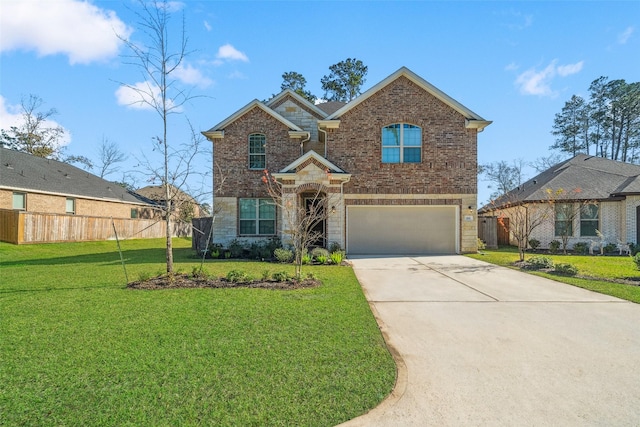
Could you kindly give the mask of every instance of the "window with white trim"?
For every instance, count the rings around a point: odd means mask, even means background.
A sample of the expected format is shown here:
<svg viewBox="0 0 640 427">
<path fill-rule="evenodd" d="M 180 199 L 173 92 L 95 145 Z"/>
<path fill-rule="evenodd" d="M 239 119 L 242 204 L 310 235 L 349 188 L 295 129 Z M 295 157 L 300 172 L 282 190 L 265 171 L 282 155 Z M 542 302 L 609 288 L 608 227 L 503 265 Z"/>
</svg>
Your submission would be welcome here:
<svg viewBox="0 0 640 427">
<path fill-rule="evenodd" d="M 262 134 L 249 134 L 249 169 L 256 169 L 261 170 L 266 168 L 266 136 Z"/>
<path fill-rule="evenodd" d="M 396 123 L 382 128 L 382 163 L 420 163 L 421 159 L 422 129 L 417 126 L 405 123 Z"/>
<path fill-rule="evenodd" d="M 275 235 L 276 229 L 276 207 L 272 199 L 239 199 L 239 235 L 263 235 L 268 236 Z"/>
<path fill-rule="evenodd" d="M 12 206 L 14 210 L 26 210 L 26 195 L 27 194 L 23 193 L 14 192 L 13 194 L 12 201 Z"/>
<path fill-rule="evenodd" d="M 600 229 L 599 228 L 599 206 L 596 204 L 586 204 L 581 207 L 580 216 L 580 236 L 596 236 L 597 234 L 596 230 Z"/>
<path fill-rule="evenodd" d="M 574 207 L 573 203 L 557 203 L 554 205 L 555 209 L 555 231 L 554 229 L 555 236 L 573 236 L 573 226 L 572 219 L 575 218 L 574 211 L 573 212 Z"/>
</svg>

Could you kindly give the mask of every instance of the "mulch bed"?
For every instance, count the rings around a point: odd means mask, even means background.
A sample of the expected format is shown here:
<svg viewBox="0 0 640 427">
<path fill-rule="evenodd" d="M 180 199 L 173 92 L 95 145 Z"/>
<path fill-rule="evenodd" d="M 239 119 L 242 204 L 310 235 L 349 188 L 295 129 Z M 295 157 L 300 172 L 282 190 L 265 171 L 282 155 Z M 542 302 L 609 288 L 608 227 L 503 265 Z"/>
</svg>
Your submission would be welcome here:
<svg viewBox="0 0 640 427">
<path fill-rule="evenodd" d="M 163 275 L 145 280 L 132 282 L 126 286 L 131 289 L 150 290 L 190 288 L 258 288 L 276 290 L 289 290 L 311 288 L 318 287 L 321 283 L 318 279 L 306 279 L 299 281 L 291 279 L 286 281 L 256 280 L 248 282 L 231 282 L 224 278 L 206 278 L 194 277 L 187 274 L 173 274 L 171 277 Z"/>
</svg>

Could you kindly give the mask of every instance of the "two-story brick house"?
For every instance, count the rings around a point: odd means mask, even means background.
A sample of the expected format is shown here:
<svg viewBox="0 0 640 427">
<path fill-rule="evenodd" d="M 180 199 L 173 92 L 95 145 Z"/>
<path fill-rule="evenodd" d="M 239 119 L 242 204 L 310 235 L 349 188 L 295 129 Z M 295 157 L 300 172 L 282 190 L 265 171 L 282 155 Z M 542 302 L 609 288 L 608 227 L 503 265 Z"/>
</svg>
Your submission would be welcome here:
<svg viewBox="0 0 640 427">
<path fill-rule="evenodd" d="M 293 203 L 305 203 L 304 196 L 320 189 L 330 210 L 323 228 L 325 242 L 337 242 L 351 254 L 424 254 L 473 252 L 477 250 L 476 206 L 477 202 L 477 134 L 491 123 L 462 105 L 408 69 L 403 67 L 349 103 L 312 104 L 288 89 L 264 103 L 254 100 L 203 134 L 214 143 L 214 163 L 224 177 L 224 183 L 214 202 L 218 213 L 214 225 L 214 242 L 225 244 L 234 239 L 258 239 L 283 234 L 282 214 L 272 206 L 261 178 L 267 168 L 288 190 Z"/>
</svg>

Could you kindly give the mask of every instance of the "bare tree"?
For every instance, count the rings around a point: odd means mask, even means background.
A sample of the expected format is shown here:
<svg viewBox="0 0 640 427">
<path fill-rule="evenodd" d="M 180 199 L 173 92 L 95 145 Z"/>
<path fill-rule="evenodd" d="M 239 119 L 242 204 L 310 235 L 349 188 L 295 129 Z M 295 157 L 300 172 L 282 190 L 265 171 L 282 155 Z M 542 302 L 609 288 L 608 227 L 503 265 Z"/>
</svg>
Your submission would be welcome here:
<svg viewBox="0 0 640 427">
<path fill-rule="evenodd" d="M 179 188 L 186 181 L 189 171 L 184 169 L 190 167 L 196 152 L 189 153 L 174 151 L 168 141 L 168 120 L 171 115 L 182 112 L 181 107 L 189 100 L 193 98 L 190 93 L 181 88 L 176 76 L 188 55 L 184 14 L 182 18 L 180 34 L 175 45 L 169 31 L 171 13 L 170 4 L 165 0 L 148 2 L 140 0 L 141 13 L 136 12 L 139 27 L 147 39 L 143 45 L 118 35 L 131 52 L 126 58 L 128 63 L 137 67 L 145 79 L 144 84 L 122 84 L 139 95 L 138 102 L 145 104 L 153 109 L 160 117 L 162 124 L 162 133 L 155 137 L 156 147 L 162 155 L 162 165 L 155 177 L 159 179 L 165 191 L 166 251 L 166 270 L 168 274 L 173 274 L 172 225 L 173 200 L 175 196 L 171 190 L 172 186 Z"/>
<path fill-rule="evenodd" d="M 295 275 L 297 279 L 301 279 L 303 257 L 307 250 L 324 235 L 316 228 L 328 218 L 327 200 L 322 186 L 318 185 L 315 191 L 311 192 L 305 201 L 296 193 L 287 188 L 265 169 L 262 180 L 276 208 L 283 214 L 283 233 L 293 248 L 294 254 Z"/>
<path fill-rule="evenodd" d="M 539 173 L 541 173 L 545 171 L 551 167 L 561 162 L 565 159 L 565 156 L 557 153 L 553 153 L 546 156 L 544 156 L 537 158 L 529 164 L 533 168 Z"/>
<path fill-rule="evenodd" d="M 519 201 L 516 194 L 512 193 L 508 193 L 499 200 L 499 204 L 491 202 L 497 214 L 499 226 L 504 227 L 510 234 L 516 242 L 518 247 L 520 262 L 524 261 L 524 255 L 527 248 L 530 237 L 533 231 L 546 221 L 549 215 L 549 209 L 547 204 L 539 202 L 531 203 L 523 203 Z M 508 219 L 508 228 L 505 219 Z"/>
<path fill-rule="evenodd" d="M 119 148 L 118 144 L 109 140 L 104 136 L 99 148 L 99 162 L 97 166 L 99 170 L 99 175 L 102 179 L 106 176 L 120 171 L 120 167 L 116 165 L 125 161 L 127 157 Z"/>
<path fill-rule="evenodd" d="M 490 182 L 489 188 L 496 190 L 490 196 L 491 199 L 497 199 L 522 184 L 524 180 L 524 174 L 523 170 L 527 162 L 522 159 L 516 159 L 509 163 L 506 161 L 499 161 L 486 164 L 479 166 L 479 174 L 483 176 L 486 180 Z"/>
<path fill-rule="evenodd" d="M 22 123 L 18 126 L 12 126 L 8 129 L 2 129 L 0 139 L 0 146 L 28 153 L 38 157 L 51 158 L 58 160 L 61 155 L 62 146 L 61 142 L 65 132 L 61 126 L 57 125 L 53 125 L 52 118 L 59 113 L 54 108 L 44 111 L 40 111 L 45 102 L 39 96 L 32 94 L 21 99 L 21 109 Z"/>
</svg>

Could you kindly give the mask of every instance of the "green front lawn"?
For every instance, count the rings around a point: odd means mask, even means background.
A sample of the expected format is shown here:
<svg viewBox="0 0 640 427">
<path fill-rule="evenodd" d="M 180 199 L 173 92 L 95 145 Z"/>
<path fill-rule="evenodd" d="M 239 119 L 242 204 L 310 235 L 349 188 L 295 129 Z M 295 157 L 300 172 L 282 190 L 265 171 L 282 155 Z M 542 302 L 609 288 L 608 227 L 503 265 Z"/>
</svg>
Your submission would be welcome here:
<svg viewBox="0 0 640 427">
<path fill-rule="evenodd" d="M 360 415 L 376 405 L 389 394 L 395 382 L 395 366 L 351 268 L 331 266 L 306 267 L 306 271 L 313 271 L 324 284 L 318 288 L 289 291 L 257 289 L 187 289 L 147 291 L 125 289 L 125 280 L 115 241 L 21 246 L 0 244 L 0 425 L 234 425 L 243 426 L 288 425 L 330 426 Z M 163 240 L 122 241 L 130 281 L 163 272 L 164 266 Z M 257 262 L 207 261 L 205 271 L 222 276 L 232 269 L 239 269 L 260 277 L 264 270 L 293 272 L 293 267 Z M 176 269 L 190 273 L 199 262 L 193 258 L 189 240 L 175 239 Z"/>
<path fill-rule="evenodd" d="M 640 277 L 640 273 L 630 257 L 624 256 L 555 255 L 543 253 L 536 254 L 526 253 L 525 260 L 534 255 L 541 255 L 551 258 L 554 263 L 570 263 L 578 269 L 578 277 L 567 277 L 541 272 L 531 272 L 531 273 L 583 288 L 635 302 L 640 304 L 640 280 L 638 286 L 611 282 L 616 279 L 621 280 Z M 505 247 L 497 250 L 483 250 L 477 254 L 470 254 L 469 257 L 495 264 L 515 268 L 514 263 L 519 260 L 517 248 Z"/>
</svg>

